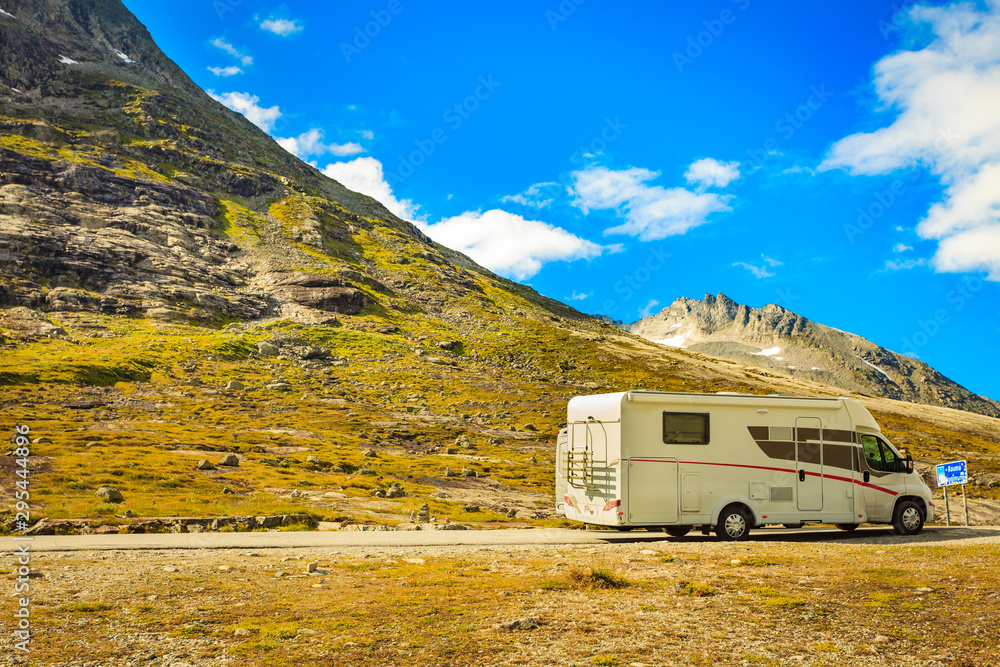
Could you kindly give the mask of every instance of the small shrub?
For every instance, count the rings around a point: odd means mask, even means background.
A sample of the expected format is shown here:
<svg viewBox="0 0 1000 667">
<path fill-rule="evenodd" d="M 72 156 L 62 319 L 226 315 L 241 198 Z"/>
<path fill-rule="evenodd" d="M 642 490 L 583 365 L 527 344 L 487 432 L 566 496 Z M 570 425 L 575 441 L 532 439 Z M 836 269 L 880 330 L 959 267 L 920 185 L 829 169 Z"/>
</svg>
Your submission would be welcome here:
<svg viewBox="0 0 1000 667">
<path fill-rule="evenodd" d="M 613 656 L 599 655 L 601 656 L 596 656 L 591 659 L 591 664 L 595 665 L 604 666 L 616 666 L 620 664 L 620 663 L 617 657 Z"/>
<path fill-rule="evenodd" d="M 629 587 L 632 583 L 625 577 L 605 568 L 585 568 L 573 567 L 567 574 L 568 581 L 579 588 L 604 589 L 619 589 Z"/>
<path fill-rule="evenodd" d="M 681 595 L 700 597 L 711 596 L 715 594 L 714 589 L 707 584 L 692 582 L 682 581 L 675 584 L 675 590 Z"/>
<path fill-rule="evenodd" d="M 61 606 L 57 608 L 57 612 L 72 613 L 98 613 L 111 610 L 115 607 L 105 602 L 98 602 L 96 603 L 75 603 Z"/>
</svg>

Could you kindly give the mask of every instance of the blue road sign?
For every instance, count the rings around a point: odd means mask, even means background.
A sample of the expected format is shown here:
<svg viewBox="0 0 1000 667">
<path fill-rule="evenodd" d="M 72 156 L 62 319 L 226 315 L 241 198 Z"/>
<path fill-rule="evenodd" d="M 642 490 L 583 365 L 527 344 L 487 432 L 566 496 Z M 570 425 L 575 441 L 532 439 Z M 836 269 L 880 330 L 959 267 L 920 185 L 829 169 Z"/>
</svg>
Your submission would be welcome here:
<svg viewBox="0 0 1000 667">
<path fill-rule="evenodd" d="M 942 487 L 950 485 L 963 484 L 967 484 L 967 465 L 965 460 L 936 465 L 938 487 Z"/>
</svg>

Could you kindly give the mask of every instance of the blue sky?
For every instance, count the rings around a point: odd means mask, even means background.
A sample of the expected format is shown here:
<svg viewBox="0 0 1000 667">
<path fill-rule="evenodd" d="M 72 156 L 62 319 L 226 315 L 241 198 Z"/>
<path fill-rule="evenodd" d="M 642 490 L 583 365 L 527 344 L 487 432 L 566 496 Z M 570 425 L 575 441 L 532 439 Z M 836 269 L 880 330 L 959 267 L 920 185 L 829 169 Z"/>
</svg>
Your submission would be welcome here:
<svg viewBox="0 0 1000 667">
<path fill-rule="evenodd" d="M 730 0 L 696 3 L 582 1 L 476 3 L 393 1 L 279 4 L 260 0 L 179 0 L 166 4 L 125 0 L 167 55 L 221 102 L 243 113 L 295 154 L 352 188 L 370 194 L 435 238 L 499 272 L 586 312 L 632 321 L 667 306 L 677 297 L 720 293 L 757 308 L 771 302 L 922 360 L 975 392 L 1000 397 L 1000 2 L 953 4 L 870 0 L 818 3 Z"/>
</svg>

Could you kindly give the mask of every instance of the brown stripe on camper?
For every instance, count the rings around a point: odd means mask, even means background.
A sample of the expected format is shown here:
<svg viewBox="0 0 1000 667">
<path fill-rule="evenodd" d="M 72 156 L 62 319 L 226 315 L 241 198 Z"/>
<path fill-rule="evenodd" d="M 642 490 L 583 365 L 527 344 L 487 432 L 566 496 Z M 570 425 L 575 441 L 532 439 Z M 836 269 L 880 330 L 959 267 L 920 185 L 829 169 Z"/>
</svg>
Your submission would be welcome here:
<svg viewBox="0 0 1000 667">
<path fill-rule="evenodd" d="M 823 439 L 823 465 L 848 471 L 862 470 L 859 449 L 852 444 L 856 440 L 854 432 L 835 429 L 824 429 L 822 433 Z M 758 447 L 771 459 L 793 462 L 796 461 L 796 443 L 791 441 L 774 441 L 769 439 L 770 426 L 747 426 L 748 430 Z M 817 444 L 820 439 L 820 429 L 812 428 L 798 428 L 793 431 L 801 446 L 798 461 L 804 463 L 820 464 L 820 448 L 807 446 Z M 817 441 L 810 444 L 809 440 Z"/>
</svg>

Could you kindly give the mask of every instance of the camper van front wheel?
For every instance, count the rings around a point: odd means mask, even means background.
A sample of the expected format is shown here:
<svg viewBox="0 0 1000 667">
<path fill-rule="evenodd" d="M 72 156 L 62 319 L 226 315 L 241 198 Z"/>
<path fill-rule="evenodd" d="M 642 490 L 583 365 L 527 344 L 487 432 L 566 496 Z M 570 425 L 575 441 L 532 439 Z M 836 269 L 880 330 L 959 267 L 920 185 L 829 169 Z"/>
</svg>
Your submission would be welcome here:
<svg viewBox="0 0 1000 667">
<path fill-rule="evenodd" d="M 737 505 L 732 505 L 727 507 L 720 513 L 719 520 L 716 526 L 716 532 L 717 536 L 724 540 L 733 541 L 743 540 L 747 538 L 749 534 L 751 522 L 743 508 Z"/>
<path fill-rule="evenodd" d="M 924 521 L 923 514 L 918 504 L 912 501 L 904 501 L 897 507 L 893 524 L 894 531 L 899 535 L 914 535 L 920 532 Z"/>
</svg>

